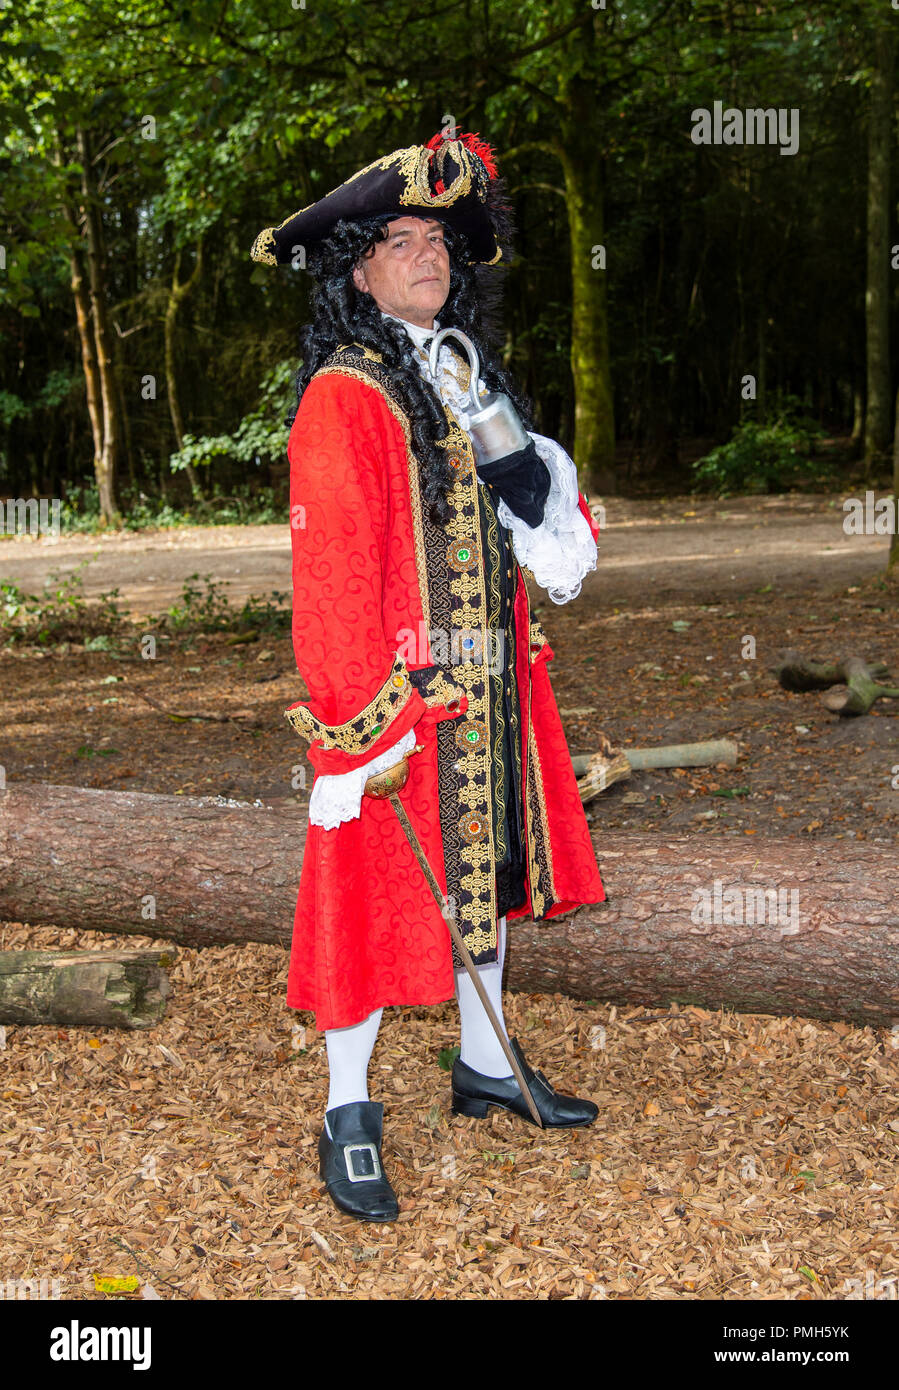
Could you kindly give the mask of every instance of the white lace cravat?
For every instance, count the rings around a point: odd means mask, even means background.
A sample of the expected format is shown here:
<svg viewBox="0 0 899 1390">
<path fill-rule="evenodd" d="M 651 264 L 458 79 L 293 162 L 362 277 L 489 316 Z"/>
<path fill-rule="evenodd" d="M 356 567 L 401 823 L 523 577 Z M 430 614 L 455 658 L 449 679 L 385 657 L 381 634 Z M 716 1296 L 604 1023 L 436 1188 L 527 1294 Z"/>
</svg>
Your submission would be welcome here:
<svg viewBox="0 0 899 1390">
<path fill-rule="evenodd" d="M 529 436 L 550 473 L 551 485 L 544 509 L 544 520 L 533 529 L 500 499 L 497 510 L 498 519 L 510 532 L 518 564 L 530 570 L 536 583 L 547 591 L 551 600 L 557 604 L 567 603 L 579 595 L 583 578 L 597 566 L 597 545 L 588 522 L 579 508 L 579 491 L 576 467 L 564 449 L 550 438 L 528 431 Z M 452 409 L 462 429 L 468 433 L 470 397 L 459 378 L 459 362 L 445 341 L 438 353 L 436 381 L 430 374 L 424 342 L 440 329 L 437 320 L 430 331 L 399 319 L 420 351 L 419 366 L 423 376 L 431 383 L 444 403 Z M 486 384 L 479 378 L 479 394 L 486 391 Z"/>
</svg>

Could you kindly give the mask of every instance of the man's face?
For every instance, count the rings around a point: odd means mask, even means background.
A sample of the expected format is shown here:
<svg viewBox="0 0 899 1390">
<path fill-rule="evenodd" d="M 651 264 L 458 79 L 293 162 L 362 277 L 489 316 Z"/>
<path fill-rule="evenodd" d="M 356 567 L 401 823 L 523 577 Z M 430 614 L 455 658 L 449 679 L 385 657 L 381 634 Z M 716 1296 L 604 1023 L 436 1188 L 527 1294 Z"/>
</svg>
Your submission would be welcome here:
<svg viewBox="0 0 899 1390">
<path fill-rule="evenodd" d="M 358 291 L 370 293 L 380 309 L 424 328 L 432 328 L 434 319 L 447 299 L 450 283 L 449 255 L 441 224 L 436 220 L 404 215 L 388 223 L 387 238 L 376 243 L 372 254 L 362 258 L 353 271 L 353 281 Z"/>
</svg>

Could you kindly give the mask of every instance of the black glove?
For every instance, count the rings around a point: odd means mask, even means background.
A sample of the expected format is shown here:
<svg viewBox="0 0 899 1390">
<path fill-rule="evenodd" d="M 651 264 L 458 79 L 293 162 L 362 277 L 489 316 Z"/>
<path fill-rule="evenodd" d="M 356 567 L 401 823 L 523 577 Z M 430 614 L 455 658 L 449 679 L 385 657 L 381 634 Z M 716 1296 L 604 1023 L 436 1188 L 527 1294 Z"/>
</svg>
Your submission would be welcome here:
<svg viewBox="0 0 899 1390">
<path fill-rule="evenodd" d="M 526 448 L 489 463 L 477 465 L 478 478 L 492 487 L 513 513 L 534 529 L 543 523 L 544 506 L 550 490 L 551 476 L 548 468 L 538 454 L 534 442 L 530 440 Z"/>
</svg>

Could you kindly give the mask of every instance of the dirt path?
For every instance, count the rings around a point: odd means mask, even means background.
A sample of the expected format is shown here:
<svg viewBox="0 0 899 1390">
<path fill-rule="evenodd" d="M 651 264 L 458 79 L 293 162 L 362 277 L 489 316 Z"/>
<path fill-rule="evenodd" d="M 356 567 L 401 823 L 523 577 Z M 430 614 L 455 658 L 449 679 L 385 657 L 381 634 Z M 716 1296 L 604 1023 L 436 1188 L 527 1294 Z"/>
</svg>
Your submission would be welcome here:
<svg viewBox="0 0 899 1390">
<path fill-rule="evenodd" d="M 818 834 L 892 840 L 899 821 L 899 798 L 891 780 L 899 755 L 896 702 L 882 701 L 864 719 L 840 719 L 826 711 L 817 696 L 784 693 L 769 669 L 780 646 L 796 646 L 819 658 L 849 650 L 898 668 L 896 595 L 883 588 L 885 537 L 845 537 L 837 498 L 743 498 L 730 503 L 610 502 L 598 567 L 575 602 L 559 606 L 531 581 L 530 596 L 554 650 L 550 675 L 572 754 L 592 752 L 604 734 L 621 748 L 717 738 L 733 738 L 741 750 L 736 768 L 636 773 L 592 803 L 587 816 L 599 825 L 741 833 Z M 0 691 L 5 719 L 1 762 L 8 777 L 149 791 L 279 797 L 312 787 L 303 744 L 289 731 L 283 711 L 307 695 L 286 630 L 236 649 L 225 634 L 161 639 L 157 660 L 139 660 L 134 632 L 117 652 L 68 643 L 47 649 L 0 647 Z M 197 572 L 225 583 L 232 601 L 280 592 L 290 605 L 290 552 L 287 526 L 246 526 L 10 543 L 0 548 L 0 573 L 36 592 L 53 567 L 66 574 L 97 550 L 100 557 L 82 573 L 86 596 L 120 588 L 120 604 L 142 619 L 180 598 L 183 581 Z M 145 694 L 171 713 L 221 711 L 241 716 L 231 723 L 175 723 L 146 702 Z M 747 635 L 757 644 L 754 658 L 743 655 Z"/>
<path fill-rule="evenodd" d="M 794 496 L 737 499 L 730 503 L 673 498 L 665 502 L 608 501 L 598 569 L 585 583 L 584 596 L 597 603 L 630 602 L 644 595 L 687 598 L 740 593 L 772 583 L 777 589 L 799 585 L 811 591 L 852 584 L 879 574 L 885 562 L 886 544 L 882 536 L 848 536 L 842 531 L 842 497 Z M 37 592 L 53 569 L 67 576 L 85 559 L 91 560 L 82 572 L 82 591 L 87 598 L 119 587 L 122 607 L 138 618 L 161 610 L 180 597 L 183 581 L 196 572 L 224 583 L 233 602 L 290 589 L 290 540 L 287 525 L 202 527 L 100 536 L 75 535 L 54 540 L 8 540 L 0 546 L 0 576 Z"/>
</svg>

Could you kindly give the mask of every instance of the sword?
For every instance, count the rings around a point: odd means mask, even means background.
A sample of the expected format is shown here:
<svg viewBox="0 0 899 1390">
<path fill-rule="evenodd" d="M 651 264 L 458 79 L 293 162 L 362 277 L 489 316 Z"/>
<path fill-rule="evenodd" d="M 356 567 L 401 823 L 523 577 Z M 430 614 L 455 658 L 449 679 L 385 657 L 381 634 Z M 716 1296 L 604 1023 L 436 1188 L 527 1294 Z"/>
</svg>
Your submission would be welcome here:
<svg viewBox="0 0 899 1390">
<path fill-rule="evenodd" d="M 399 762 L 383 772 L 370 775 L 365 784 L 364 793 L 375 799 L 389 799 L 393 805 L 412 849 L 423 871 L 468 974 L 481 1001 L 505 1056 L 525 1098 L 536 1126 L 543 1127 L 543 1123 L 519 1064 L 513 1053 L 484 987 L 479 974 L 451 912 L 449 904 L 438 883 L 398 794 L 408 778 L 410 767 L 405 755 Z M 423 751 L 423 745 L 416 745 L 412 752 Z"/>
</svg>

